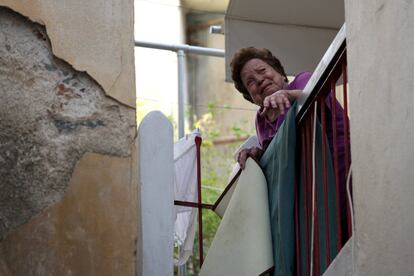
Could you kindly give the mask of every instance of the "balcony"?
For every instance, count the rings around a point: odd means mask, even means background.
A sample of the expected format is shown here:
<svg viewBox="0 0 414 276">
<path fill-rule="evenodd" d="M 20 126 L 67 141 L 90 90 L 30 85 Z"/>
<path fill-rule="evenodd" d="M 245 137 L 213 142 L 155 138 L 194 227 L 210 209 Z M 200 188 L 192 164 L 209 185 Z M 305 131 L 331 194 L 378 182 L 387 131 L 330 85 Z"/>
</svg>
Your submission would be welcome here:
<svg viewBox="0 0 414 276">
<path fill-rule="evenodd" d="M 349 179 L 351 159 L 350 152 L 347 75 L 346 56 L 345 25 L 343 26 L 325 54 L 308 83 L 301 98 L 297 100 L 298 108 L 295 117 L 296 133 L 297 131 L 295 176 L 292 180 L 294 187 L 290 203 L 293 212 L 287 215 L 293 224 L 292 241 L 288 245 L 293 253 L 290 257 L 293 261 L 285 275 L 322 275 L 352 234 L 352 230 L 350 196 Z M 200 193 L 200 181 L 198 181 L 198 192 L 197 199 L 193 202 L 175 201 L 176 205 L 186 206 L 198 209 L 199 218 L 203 215 L 202 209 L 216 209 L 218 203 L 213 205 L 203 204 Z M 164 138 L 160 137 L 154 140 L 154 135 L 150 135 L 145 139 L 144 129 L 140 129 L 140 148 L 151 148 L 159 146 Z M 154 157 L 154 164 L 147 162 L 144 166 L 148 167 L 155 166 L 159 168 L 161 161 L 165 168 L 168 157 Z M 160 127 L 162 118 L 157 114 L 154 123 L 144 121 L 143 124 L 153 133 L 153 126 Z M 152 191 L 146 189 L 146 193 L 164 193 L 166 183 L 160 183 L 160 186 Z M 151 235 L 148 220 L 143 216 L 144 235 Z M 199 237 L 200 263 L 203 259 L 202 237 Z M 167 214 L 173 207 L 172 203 L 163 207 Z M 148 244 L 143 244 L 143 248 L 163 248 Z M 198 155 L 198 180 L 200 180 L 199 160 L 203 157 Z M 226 191 L 234 191 L 230 186 L 238 181 L 231 181 L 229 187 Z M 202 225 L 199 219 L 199 235 L 202 235 Z M 158 204 L 157 214 L 163 213 Z M 171 255 L 166 254 L 165 259 L 172 259 Z M 275 265 L 277 271 L 280 266 L 276 260 Z M 201 141 L 197 139 L 197 149 Z M 234 179 L 240 176 L 239 171 Z M 153 217 L 151 223 L 156 223 Z M 161 217 L 160 221 L 167 219 Z M 280 224 L 280 228 L 286 227 Z M 280 251 L 282 258 L 284 253 Z"/>
<path fill-rule="evenodd" d="M 349 172 L 351 163 L 349 126 L 345 26 L 343 26 L 316 69 L 304 90 L 303 96 L 298 100 L 297 114 L 289 115 L 262 157 L 260 164 L 267 182 L 271 236 L 270 243 L 273 239 L 274 269 L 277 275 L 322 275 L 352 234 L 351 211 L 351 193 Z M 225 266 L 225 262 L 221 262 L 214 251 L 210 260 L 206 259 L 206 266 L 211 267 L 213 262 Z M 222 244 L 229 228 L 224 227 L 218 230 L 217 238 Z M 213 241 L 212 250 L 225 252 L 229 255 L 233 254 Z M 239 181 L 240 170 L 229 184 L 228 191 L 234 192 L 235 188 L 230 186 Z M 229 220 L 238 220 L 228 216 L 223 218 L 226 226 Z M 213 270 L 206 268 L 204 275 L 210 275 Z M 216 208 L 217 202 L 213 209 L 223 214 L 222 208 Z M 250 220 L 251 225 L 259 222 L 256 220 Z M 256 185 L 250 180 L 249 185 Z M 239 229 L 244 229 L 242 224 Z"/>
</svg>

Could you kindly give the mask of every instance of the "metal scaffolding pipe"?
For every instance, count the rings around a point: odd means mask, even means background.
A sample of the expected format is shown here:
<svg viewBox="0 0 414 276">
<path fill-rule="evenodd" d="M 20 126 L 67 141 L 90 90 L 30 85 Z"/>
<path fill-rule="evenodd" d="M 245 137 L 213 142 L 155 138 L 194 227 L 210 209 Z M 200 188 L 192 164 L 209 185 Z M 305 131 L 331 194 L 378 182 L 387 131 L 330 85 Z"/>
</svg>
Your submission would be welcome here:
<svg viewBox="0 0 414 276">
<path fill-rule="evenodd" d="M 186 60 L 186 56 L 184 51 L 182 50 L 178 50 L 177 52 L 178 66 L 178 107 L 179 105 L 178 112 L 178 126 L 179 138 L 185 137 L 184 136 L 184 131 L 185 133 L 184 124 L 184 100 L 185 96 L 187 93 L 187 87 Z"/>
<path fill-rule="evenodd" d="M 224 57 L 225 53 L 225 51 L 221 49 L 209 48 L 196 46 L 192 46 L 187 44 L 168 44 L 149 42 L 139 41 L 135 41 L 135 46 L 155 49 L 168 50 L 172 51 L 177 52 L 180 50 L 184 51 L 186 53 L 190 53 L 209 56 Z"/>
<path fill-rule="evenodd" d="M 193 46 L 185 44 L 167 44 L 151 42 L 135 41 L 135 46 L 156 49 L 173 51 L 177 53 L 178 67 L 178 132 L 179 138 L 184 137 L 184 133 L 185 129 L 184 124 L 184 100 L 186 96 L 187 92 L 187 82 L 186 59 L 186 53 L 190 53 L 209 56 L 224 57 L 225 51 L 221 49 L 208 48 L 204 47 Z"/>
</svg>

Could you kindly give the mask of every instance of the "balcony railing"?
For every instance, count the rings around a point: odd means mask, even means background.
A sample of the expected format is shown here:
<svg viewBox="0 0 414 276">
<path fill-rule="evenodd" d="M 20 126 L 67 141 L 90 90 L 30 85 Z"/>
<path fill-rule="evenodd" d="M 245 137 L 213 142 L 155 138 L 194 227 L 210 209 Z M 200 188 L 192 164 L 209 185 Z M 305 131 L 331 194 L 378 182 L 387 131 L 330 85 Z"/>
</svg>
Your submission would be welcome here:
<svg viewBox="0 0 414 276">
<path fill-rule="evenodd" d="M 298 147 L 299 151 L 300 169 L 296 180 L 297 184 L 295 198 L 296 256 L 296 275 L 321 275 L 326 269 L 351 235 L 350 209 L 347 204 L 348 200 L 345 186 L 351 163 L 350 150 L 346 60 L 345 24 L 341 29 L 313 74 L 301 97 L 298 101 L 299 107 L 296 119 L 299 136 Z M 200 265 L 203 261 L 202 230 L 201 218 L 203 208 L 212 209 L 212 205 L 204 204 L 199 196 L 197 203 L 175 201 L 176 205 L 199 208 L 199 245 Z M 200 159 L 199 150 L 201 138 L 197 141 L 198 155 L 198 163 Z M 200 196 L 201 181 L 198 179 L 198 191 Z M 319 154 L 317 154 L 317 144 L 319 148 Z M 341 96 L 337 91 L 341 89 Z"/>
<path fill-rule="evenodd" d="M 338 34 L 312 76 L 304 91 L 304 95 L 299 100 L 300 107 L 296 117 L 299 139 L 298 144 L 300 165 L 298 164 L 300 172 L 296 176 L 295 208 L 296 250 L 296 275 L 321 275 L 326 269 L 352 234 L 351 215 L 346 185 L 351 163 L 348 104 L 347 74 L 345 28 L 345 24 Z"/>
</svg>

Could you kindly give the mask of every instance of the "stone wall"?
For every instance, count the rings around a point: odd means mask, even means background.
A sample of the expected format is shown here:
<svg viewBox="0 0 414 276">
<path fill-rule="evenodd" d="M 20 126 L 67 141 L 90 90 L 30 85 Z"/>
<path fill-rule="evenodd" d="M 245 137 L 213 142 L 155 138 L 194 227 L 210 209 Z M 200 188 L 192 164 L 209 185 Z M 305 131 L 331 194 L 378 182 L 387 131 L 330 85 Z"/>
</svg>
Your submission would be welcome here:
<svg viewBox="0 0 414 276">
<path fill-rule="evenodd" d="M 135 94 L 133 62 L 133 2 L 101 1 L 71 1 L 69 7 L 45 0 L 38 0 L 26 5 L 20 1 L 0 1 L 0 5 L 7 5 L 16 11 L 0 6 L 0 130 L 0 244 L 0 275 L 114 275 L 132 275 L 135 271 L 136 238 L 138 223 L 137 211 L 138 205 L 135 167 L 137 163 L 134 153 L 134 141 L 136 133 L 135 112 Z M 91 23 L 97 21 L 101 24 L 84 24 L 85 20 Z M 90 36 L 83 41 L 85 34 Z M 106 34 L 106 40 L 100 40 Z"/>
</svg>

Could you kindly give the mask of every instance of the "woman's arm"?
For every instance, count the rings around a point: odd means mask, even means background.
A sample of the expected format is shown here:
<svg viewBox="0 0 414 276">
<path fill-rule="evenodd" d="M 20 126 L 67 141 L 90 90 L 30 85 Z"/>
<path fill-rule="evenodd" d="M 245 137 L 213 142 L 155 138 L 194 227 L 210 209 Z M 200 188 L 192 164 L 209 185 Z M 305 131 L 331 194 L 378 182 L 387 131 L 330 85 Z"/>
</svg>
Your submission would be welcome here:
<svg viewBox="0 0 414 276">
<path fill-rule="evenodd" d="M 264 152 L 263 150 L 257 147 L 252 147 L 252 148 L 240 150 L 238 157 L 238 162 L 240 166 L 241 169 L 244 170 L 247 158 L 250 157 L 258 163 L 260 162 L 260 159 Z"/>
<path fill-rule="evenodd" d="M 285 114 L 285 112 L 290 106 L 293 101 L 300 97 L 303 91 L 304 90 L 279 90 L 265 98 L 263 104 L 264 108 L 261 115 L 266 115 L 266 117 L 270 122 L 274 122 L 280 114 Z"/>
</svg>

